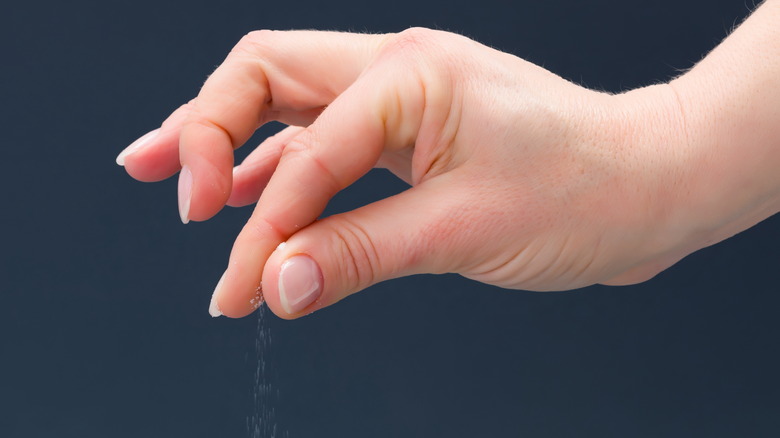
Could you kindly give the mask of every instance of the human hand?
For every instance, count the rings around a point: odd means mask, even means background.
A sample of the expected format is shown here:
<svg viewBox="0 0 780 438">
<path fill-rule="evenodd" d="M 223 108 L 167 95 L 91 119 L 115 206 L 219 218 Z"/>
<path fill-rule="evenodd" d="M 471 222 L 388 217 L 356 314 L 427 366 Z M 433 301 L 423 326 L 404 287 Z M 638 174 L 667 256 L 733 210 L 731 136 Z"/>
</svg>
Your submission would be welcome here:
<svg viewBox="0 0 780 438">
<path fill-rule="evenodd" d="M 239 318 L 252 312 L 264 298 L 275 314 L 288 319 L 315 311 L 380 281 L 417 273 L 455 273 L 501 287 L 531 290 L 567 290 L 597 283 L 624 284 L 644 281 L 714 239 L 709 229 L 703 230 L 684 190 L 696 175 L 689 170 L 697 145 L 688 141 L 677 95 L 670 85 L 655 86 L 613 96 L 579 87 L 535 65 L 454 34 L 412 28 L 397 35 L 363 35 L 317 32 L 257 32 L 247 35 L 206 82 L 197 98 L 175 111 L 157 131 L 133 145 L 117 159 L 134 178 L 147 182 L 167 178 L 180 169 L 179 198 L 182 220 L 206 221 L 226 205 L 244 205 L 258 201 L 252 216 L 237 238 L 225 273 L 215 290 L 211 312 Z M 348 212 L 317 220 L 330 198 L 374 167 L 385 167 L 413 186 L 402 193 Z M 259 146 L 242 164 L 233 169 L 233 149 L 242 145 L 259 126 L 273 119 L 292 125 Z"/>
</svg>

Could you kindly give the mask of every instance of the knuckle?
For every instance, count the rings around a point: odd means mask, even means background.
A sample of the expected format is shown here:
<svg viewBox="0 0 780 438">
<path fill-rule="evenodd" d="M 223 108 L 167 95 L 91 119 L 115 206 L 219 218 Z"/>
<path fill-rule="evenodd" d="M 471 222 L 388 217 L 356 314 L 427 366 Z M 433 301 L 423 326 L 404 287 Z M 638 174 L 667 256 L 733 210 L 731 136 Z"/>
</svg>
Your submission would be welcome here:
<svg viewBox="0 0 780 438">
<path fill-rule="evenodd" d="M 429 29 L 417 27 L 413 27 L 396 34 L 385 44 L 385 52 L 396 54 L 401 53 L 415 53 L 427 50 L 431 47 L 432 43 L 436 36 L 435 32 Z"/>
<path fill-rule="evenodd" d="M 452 73 L 462 71 L 465 66 L 475 63 L 474 50 L 479 44 L 469 38 L 454 33 L 417 27 L 413 27 L 394 35 L 388 39 L 383 48 L 382 55 L 387 56 L 399 56 L 418 64 L 422 64 L 435 71 L 435 75 L 447 76 Z"/>
<path fill-rule="evenodd" d="M 277 32 L 270 30 L 255 30 L 244 35 L 233 48 L 231 51 L 231 55 L 244 55 L 257 56 L 267 52 L 272 49 L 273 46 L 272 42 Z"/>
<path fill-rule="evenodd" d="M 214 120 L 203 114 L 196 108 L 191 108 L 189 119 L 185 125 L 186 128 L 190 128 L 194 127 L 204 130 L 200 132 L 212 131 L 223 137 L 230 145 L 234 150 L 242 144 L 236 140 L 230 130 L 225 126 L 219 122 Z"/>
<path fill-rule="evenodd" d="M 192 99 L 186 103 L 182 104 L 177 110 L 185 113 L 188 113 L 194 110 L 196 106 L 196 99 L 198 98 L 194 98 Z"/>
<path fill-rule="evenodd" d="M 303 167 L 317 175 L 322 184 L 326 185 L 328 192 L 334 193 L 349 183 L 348 178 L 335 173 L 331 167 L 324 161 L 315 145 L 319 143 L 311 138 L 317 134 L 309 133 L 305 136 L 303 135 L 297 136 L 288 142 L 283 148 L 281 159 L 285 161 L 297 161 L 303 164 Z"/>
<path fill-rule="evenodd" d="M 244 227 L 241 233 L 241 237 L 252 243 L 268 241 L 269 240 L 283 241 L 285 236 L 281 227 L 265 218 L 251 218 Z"/>
<path fill-rule="evenodd" d="M 313 151 L 312 142 L 307 139 L 301 138 L 304 136 L 297 136 L 289 140 L 285 146 L 284 152 L 284 156 L 290 156 L 304 154 L 309 154 Z"/>
<path fill-rule="evenodd" d="M 469 45 L 464 43 L 469 40 L 459 35 L 447 32 L 416 27 L 405 30 L 388 38 L 379 54 L 378 59 L 388 62 L 409 71 L 415 72 L 421 78 L 427 78 L 426 83 L 434 80 L 443 85 L 452 81 L 454 74 L 463 69 L 464 58 L 469 51 Z"/>
</svg>

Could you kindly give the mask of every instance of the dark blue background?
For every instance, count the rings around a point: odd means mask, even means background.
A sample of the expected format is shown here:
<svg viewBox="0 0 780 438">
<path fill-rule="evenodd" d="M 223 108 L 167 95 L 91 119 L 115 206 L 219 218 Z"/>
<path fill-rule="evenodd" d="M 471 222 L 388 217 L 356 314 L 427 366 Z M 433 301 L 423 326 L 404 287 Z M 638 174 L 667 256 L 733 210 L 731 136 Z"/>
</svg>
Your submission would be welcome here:
<svg viewBox="0 0 780 438">
<path fill-rule="evenodd" d="M 119 151 L 196 93 L 203 81 L 244 33 L 258 28 L 308 28 L 382 32 L 418 25 L 455 31 L 530 60 L 584 85 L 615 92 L 668 79 L 698 60 L 749 12 L 744 0 L 574 1 L 321 2 L 189 1 L 172 2 L 35 1 L 5 4 L 0 21 L 0 158 L 3 208 L 0 289 L 0 437 L 246 437 L 254 384 L 256 319 L 211 319 L 207 313 L 210 294 L 226 262 L 230 247 L 251 209 L 228 209 L 209 222 L 181 225 L 177 215 L 175 179 L 148 186 L 131 180 L 113 161 Z M 770 437 L 780 430 L 778 284 L 780 221 L 775 217 L 732 239 L 691 256 L 647 284 L 621 288 L 594 287 L 575 292 L 543 294 L 500 290 L 452 276 L 420 276 L 387 282 L 294 323 L 268 317 L 273 346 L 267 353 L 279 436 L 300 437 Z M 337 197 L 327 211 L 342 211 L 404 188 L 387 173 L 375 172 Z"/>
</svg>

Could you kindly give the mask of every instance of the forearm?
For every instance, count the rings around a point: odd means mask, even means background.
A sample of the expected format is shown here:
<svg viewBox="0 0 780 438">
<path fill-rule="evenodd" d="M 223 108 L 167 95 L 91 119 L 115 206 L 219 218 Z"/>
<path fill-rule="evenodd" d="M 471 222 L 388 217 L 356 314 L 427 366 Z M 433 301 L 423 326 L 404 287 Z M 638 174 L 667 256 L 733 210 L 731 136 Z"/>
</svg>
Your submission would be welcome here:
<svg viewBox="0 0 780 438">
<path fill-rule="evenodd" d="M 677 112 L 672 130 L 679 130 L 677 142 L 681 179 L 678 187 L 669 187 L 675 194 L 674 204 L 680 207 L 670 220 L 672 228 L 684 224 L 685 232 L 693 236 L 691 246 L 706 246 L 731 236 L 780 211 L 780 25 L 780 0 L 768 0 L 712 52 L 688 72 L 670 83 L 666 91 L 676 100 Z"/>
<path fill-rule="evenodd" d="M 697 171 L 698 193 L 711 193 L 710 206 L 722 217 L 730 212 L 716 210 L 730 208 L 732 227 L 745 228 L 777 212 L 780 208 L 780 25 L 780 1 L 770 0 L 761 7 L 725 41 L 689 72 L 671 83 L 678 93 L 689 138 L 700 162 Z M 718 198 L 727 196 L 736 203 L 726 203 Z"/>
</svg>

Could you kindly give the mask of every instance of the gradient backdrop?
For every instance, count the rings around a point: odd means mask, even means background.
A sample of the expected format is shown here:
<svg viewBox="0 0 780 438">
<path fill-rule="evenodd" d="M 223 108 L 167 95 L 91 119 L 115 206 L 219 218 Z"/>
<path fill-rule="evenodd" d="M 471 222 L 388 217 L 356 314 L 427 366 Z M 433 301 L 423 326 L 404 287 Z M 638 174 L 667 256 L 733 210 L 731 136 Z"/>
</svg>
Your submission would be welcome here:
<svg viewBox="0 0 780 438">
<path fill-rule="evenodd" d="M 750 9 L 744 0 L 514 1 L 272 2 L 257 0 L 92 2 L 76 1 L 9 2 L 0 16 L 0 179 L 2 186 L 0 301 L 0 437 L 248 437 L 247 418 L 252 415 L 257 318 L 211 319 L 207 312 L 210 294 L 225 265 L 232 241 L 252 209 L 228 209 L 206 223 L 180 224 L 177 211 L 175 178 L 156 184 L 137 183 L 113 162 L 119 151 L 192 96 L 237 40 L 249 30 L 304 28 L 382 32 L 420 25 L 455 31 L 534 62 L 578 83 L 614 92 L 669 79 L 711 49 Z M 779 334 L 780 218 L 776 217 L 734 238 L 693 255 L 648 283 L 624 288 L 594 287 L 575 292 L 545 294 L 500 290 L 453 276 L 420 276 L 383 283 L 302 320 L 287 323 L 270 315 L 266 322 L 273 342 L 264 357 L 274 396 L 270 398 L 279 437 L 771 437 L 780 431 Z M 403 189 L 389 174 L 376 170 L 332 201 L 327 213 L 343 211 Z M 264 128 L 254 143 L 279 127 Z"/>
</svg>

